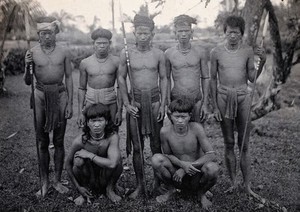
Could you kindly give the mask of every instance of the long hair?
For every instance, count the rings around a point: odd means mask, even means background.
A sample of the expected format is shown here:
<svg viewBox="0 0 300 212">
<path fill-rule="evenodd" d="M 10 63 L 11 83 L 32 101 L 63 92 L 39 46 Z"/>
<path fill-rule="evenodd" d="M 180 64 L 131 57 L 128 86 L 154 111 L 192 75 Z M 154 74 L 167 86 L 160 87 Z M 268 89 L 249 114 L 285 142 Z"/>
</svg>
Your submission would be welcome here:
<svg viewBox="0 0 300 212">
<path fill-rule="evenodd" d="M 107 122 L 107 123 L 104 130 L 104 138 L 106 138 L 110 136 L 116 132 L 118 130 L 117 129 L 113 122 L 111 118 L 110 111 L 109 107 L 100 103 L 96 104 L 93 104 L 89 106 L 84 110 L 83 114 L 85 118 L 85 122 L 84 123 L 82 139 L 83 143 L 90 139 L 91 135 L 90 134 L 90 129 L 87 124 L 90 119 L 104 117 Z"/>
</svg>

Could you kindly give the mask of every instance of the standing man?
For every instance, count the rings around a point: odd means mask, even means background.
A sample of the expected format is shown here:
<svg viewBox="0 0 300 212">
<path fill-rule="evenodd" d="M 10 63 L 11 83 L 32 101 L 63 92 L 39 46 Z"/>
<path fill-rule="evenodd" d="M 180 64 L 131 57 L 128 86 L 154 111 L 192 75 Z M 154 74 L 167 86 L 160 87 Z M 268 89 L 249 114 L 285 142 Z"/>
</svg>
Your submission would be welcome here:
<svg viewBox="0 0 300 212">
<path fill-rule="evenodd" d="M 119 57 L 113 56 L 110 52 L 110 48 L 112 33 L 108 30 L 101 28 L 92 32 L 91 37 L 93 41 L 95 53 L 89 57 L 81 61 L 79 69 L 80 71 L 80 76 L 78 96 L 78 118 L 77 122 L 80 128 L 82 127 L 84 122 L 84 117 L 82 113 L 83 109 L 89 105 L 99 103 L 101 103 L 108 106 L 110 110 L 112 119 L 114 123 L 118 126 L 121 124 L 122 114 L 122 106 L 121 95 L 117 95 L 115 89 L 115 84 L 117 77 L 117 72 L 119 64 Z"/>
<path fill-rule="evenodd" d="M 254 53 L 252 47 L 242 43 L 242 38 L 245 27 L 245 23 L 242 17 L 230 16 L 225 20 L 224 27 L 224 31 L 226 38 L 225 43 L 214 48 L 211 52 L 211 82 L 212 100 L 214 111 L 214 115 L 217 121 L 220 121 L 225 145 L 225 163 L 228 170 L 232 185 L 228 191 L 232 191 L 237 186 L 236 181 L 236 159 L 234 151 L 235 140 L 234 137 L 234 123 L 236 123 L 238 134 L 238 146 L 242 156 L 240 159 L 240 165 L 243 176 L 243 179 L 246 192 L 255 196 L 255 194 L 250 187 L 250 168 L 249 143 L 250 129 L 245 129 L 249 109 L 251 105 L 250 99 L 250 93 L 248 89 L 248 80 L 253 83 L 255 80 Z M 260 57 L 261 61 L 257 71 L 257 76 L 259 76 L 266 59 L 265 53 L 261 48 L 257 48 L 256 54 Z M 246 133 L 243 149 L 241 149 L 243 140 L 244 133 Z M 217 86 L 217 78 L 218 80 L 218 89 Z"/>
<path fill-rule="evenodd" d="M 34 66 L 34 75 L 36 79 L 36 85 L 34 93 L 34 100 L 36 111 L 36 138 L 38 142 L 39 160 L 41 178 L 42 186 L 42 190 L 37 192 L 37 195 L 45 196 L 49 188 L 49 162 L 50 158 L 48 149 L 49 143 L 49 133 L 53 130 L 53 142 L 55 149 L 54 157 L 55 171 L 55 175 L 53 187 L 60 193 L 64 193 L 69 192 L 67 188 L 61 184 L 61 177 L 64 160 L 64 138 L 67 120 L 72 117 L 73 95 L 73 87 L 72 72 L 69 53 L 65 47 L 56 44 L 56 35 L 59 31 L 59 22 L 53 17 L 42 17 L 37 20 L 37 30 L 40 44 L 34 47 L 26 53 L 25 60 L 27 66 L 25 69 L 24 80 L 27 85 L 31 84 L 30 70 L 29 63 L 33 62 Z M 65 86 L 62 82 L 65 77 Z"/>
<path fill-rule="evenodd" d="M 167 49 L 165 53 L 166 59 L 166 67 L 168 78 L 168 102 L 181 97 L 182 96 L 189 98 L 193 101 L 194 105 L 192 119 L 199 123 L 205 121 L 208 115 L 207 105 L 209 82 L 209 72 L 207 64 L 207 58 L 205 50 L 199 46 L 192 45 L 190 41 L 193 35 L 192 24 L 196 24 L 196 19 L 186 15 L 180 15 L 174 18 L 175 35 L 178 42 L 177 46 Z M 174 85 L 171 91 L 171 74 L 174 84 Z M 202 89 L 199 87 L 201 83 Z"/>
<path fill-rule="evenodd" d="M 215 153 L 205 134 L 203 127 L 198 122 L 190 122 L 193 103 L 190 99 L 183 99 L 185 98 L 172 101 L 169 106 L 169 114 L 168 114 L 171 124 L 162 128 L 160 134 L 162 145 L 162 153 L 155 154 L 152 158 L 152 165 L 155 171 L 156 176 L 162 180 L 167 185 L 167 192 L 164 194 L 157 197 L 156 200 L 161 203 L 170 199 L 176 191 L 176 188 L 186 190 L 190 192 L 197 192 L 198 196 L 203 208 L 207 209 L 212 203 L 206 198 L 206 192 L 216 183 L 219 169 L 217 164 L 215 163 L 216 159 Z"/>
<path fill-rule="evenodd" d="M 153 154 L 161 152 L 159 133 L 163 123 L 165 108 L 165 104 L 167 89 L 167 79 L 166 75 L 164 53 L 160 50 L 152 47 L 150 43 L 154 35 L 153 31 L 154 27 L 154 23 L 152 19 L 137 14 L 134 18 L 134 33 L 136 40 L 136 46 L 129 49 L 129 54 L 131 66 L 131 73 L 128 72 L 126 65 L 125 49 L 121 52 L 118 78 L 124 104 L 129 115 L 127 124 L 129 129 L 127 136 L 130 143 L 132 139 L 133 147 L 133 163 L 137 181 L 137 188 L 130 196 L 130 198 L 136 198 L 142 192 L 142 171 L 143 161 L 141 161 L 141 151 L 143 151 L 143 139 L 138 140 L 138 133 L 140 133 L 141 137 L 150 136 L 150 146 Z M 133 90 L 135 102 L 129 100 L 126 79 L 128 73 L 131 76 L 130 83 Z M 139 142 L 141 143 L 142 149 L 139 148 Z M 138 127 L 136 124 L 136 119 L 138 119 Z M 139 132 L 137 132 L 137 126 L 139 130 Z"/>
</svg>

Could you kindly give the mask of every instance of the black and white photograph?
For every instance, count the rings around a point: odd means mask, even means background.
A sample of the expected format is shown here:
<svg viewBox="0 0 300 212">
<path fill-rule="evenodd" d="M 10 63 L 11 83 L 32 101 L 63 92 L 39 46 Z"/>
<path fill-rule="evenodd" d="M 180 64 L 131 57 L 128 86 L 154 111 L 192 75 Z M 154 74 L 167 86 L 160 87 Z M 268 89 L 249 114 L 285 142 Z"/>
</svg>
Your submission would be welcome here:
<svg viewBox="0 0 300 212">
<path fill-rule="evenodd" d="M 0 212 L 65 212 L 81 211 L 186 212 L 202 211 L 223 212 L 293 212 L 300 211 L 300 53 L 300 0 L 24 0 L 0 0 Z"/>
</svg>

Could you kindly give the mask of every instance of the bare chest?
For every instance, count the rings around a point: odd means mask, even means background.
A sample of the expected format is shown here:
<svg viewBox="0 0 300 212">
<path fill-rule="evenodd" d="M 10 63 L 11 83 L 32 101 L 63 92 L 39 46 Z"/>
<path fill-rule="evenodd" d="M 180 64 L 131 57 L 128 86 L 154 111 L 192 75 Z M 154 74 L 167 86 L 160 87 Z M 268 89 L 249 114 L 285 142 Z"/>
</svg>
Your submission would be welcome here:
<svg viewBox="0 0 300 212">
<path fill-rule="evenodd" d="M 159 62 L 159 61 L 156 55 L 155 56 L 153 51 L 151 51 L 143 53 L 137 52 L 133 51 L 135 52 L 131 52 L 130 57 L 131 66 L 133 70 L 138 71 L 148 70 L 156 72 L 158 70 Z"/>
<path fill-rule="evenodd" d="M 172 66 L 172 71 L 188 70 L 196 70 L 200 71 L 200 64 L 201 60 L 200 56 L 193 51 L 192 51 L 185 55 L 176 50 L 171 56 L 170 58 L 170 62 Z"/>
<path fill-rule="evenodd" d="M 98 142 L 90 141 L 86 142 L 85 147 L 84 145 L 84 149 L 86 149 L 88 151 L 98 155 L 99 156 L 106 157 L 107 155 L 107 151 L 109 144 L 109 143 L 108 139 L 104 139 Z"/>
</svg>

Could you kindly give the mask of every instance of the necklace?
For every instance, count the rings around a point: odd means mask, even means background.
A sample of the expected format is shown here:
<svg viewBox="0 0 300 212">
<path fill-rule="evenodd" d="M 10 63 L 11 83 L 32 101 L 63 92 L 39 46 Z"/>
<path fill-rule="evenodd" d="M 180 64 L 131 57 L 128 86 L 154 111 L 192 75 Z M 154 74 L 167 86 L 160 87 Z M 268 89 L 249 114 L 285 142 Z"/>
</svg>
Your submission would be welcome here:
<svg viewBox="0 0 300 212">
<path fill-rule="evenodd" d="M 103 139 L 105 134 L 104 131 L 100 137 L 94 137 L 94 136 L 90 134 L 91 138 L 95 141 L 99 141 Z"/>
<path fill-rule="evenodd" d="M 56 45 L 52 46 L 52 47 L 48 49 L 44 47 L 44 48 L 41 47 L 42 50 L 44 54 L 49 55 L 55 50 Z"/>
<path fill-rule="evenodd" d="M 238 46 L 236 50 L 231 50 L 226 47 L 226 44 L 224 44 L 224 46 L 225 50 L 229 53 L 235 53 L 239 50 L 240 46 L 240 44 L 238 44 Z"/>
<path fill-rule="evenodd" d="M 184 55 L 187 55 L 191 50 L 191 44 L 189 44 L 188 48 L 182 48 L 181 50 L 180 45 L 177 45 L 177 48 L 180 53 Z"/>
<path fill-rule="evenodd" d="M 95 54 L 96 60 L 100 63 L 105 63 L 109 57 L 109 55 L 108 55 L 103 59 L 98 58 Z"/>
<path fill-rule="evenodd" d="M 186 130 L 183 134 L 178 133 L 174 127 L 174 130 L 175 134 L 180 137 L 183 137 L 187 135 L 188 133 L 188 127 L 187 125 Z"/>
</svg>

